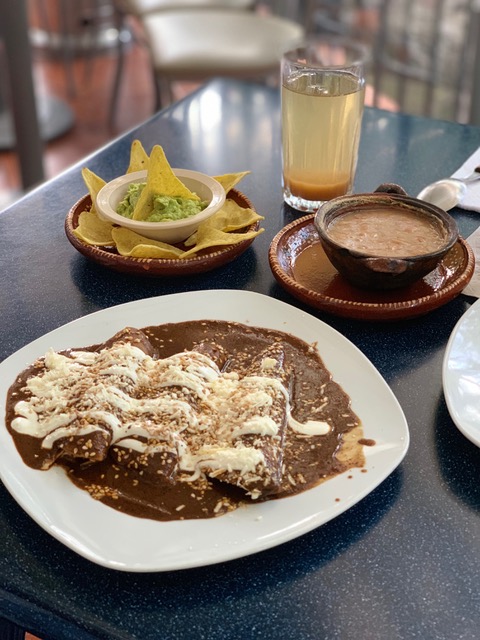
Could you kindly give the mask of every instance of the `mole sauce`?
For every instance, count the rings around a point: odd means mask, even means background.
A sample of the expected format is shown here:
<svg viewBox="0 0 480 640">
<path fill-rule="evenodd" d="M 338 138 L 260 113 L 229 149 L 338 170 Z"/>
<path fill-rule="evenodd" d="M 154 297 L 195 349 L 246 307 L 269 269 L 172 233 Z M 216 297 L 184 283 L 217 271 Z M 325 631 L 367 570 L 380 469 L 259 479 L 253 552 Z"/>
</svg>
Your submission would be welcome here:
<svg viewBox="0 0 480 640">
<path fill-rule="evenodd" d="M 350 407 L 350 399 L 326 369 L 316 348 L 287 333 L 229 322 L 207 320 L 175 323 L 147 327 L 141 330 L 148 340 L 155 357 L 165 358 L 184 351 L 207 350 L 216 356 L 219 369 L 245 375 L 254 357 L 273 344 L 281 345 L 284 355 L 284 368 L 290 372 L 288 386 L 291 417 L 302 424 L 311 419 L 328 422 L 330 429 L 325 435 L 306 435 L 287 428 L 283 446 L 283 460 L 280 485 L 275 493 L 259 497 L 256 501 L 282 498 L 305 490 L 352 467 L 362 467 L 364 463 L 361 424 Z M 123 465 L 109 455 L 103 460 L 80 459 L 66 455 L 55 461 L 65 469 L 68 478 L 78 487 L 89 492 L 92 497 L 117 510 L 133 516 L 163 521 L 215 517 L 252 501 L 241 488 L 203 475 L 196 480 L 174 482 L 168 475 L 156 473 L 155 466 L 149 467 Z M 41 446 L 38 438 L 15 431 L 11 426 L 17 402 L 30 396 L 24 382 L 30 377 L 38 374 L 44 369 L 42 358 L 19 376 L 8 392 L 6 419 L 7 427 L 25 464 L 38 469 Z M 85 351 L 98 351 L 106 345 L 97 345 L 81 349 Z"/>
</svg>

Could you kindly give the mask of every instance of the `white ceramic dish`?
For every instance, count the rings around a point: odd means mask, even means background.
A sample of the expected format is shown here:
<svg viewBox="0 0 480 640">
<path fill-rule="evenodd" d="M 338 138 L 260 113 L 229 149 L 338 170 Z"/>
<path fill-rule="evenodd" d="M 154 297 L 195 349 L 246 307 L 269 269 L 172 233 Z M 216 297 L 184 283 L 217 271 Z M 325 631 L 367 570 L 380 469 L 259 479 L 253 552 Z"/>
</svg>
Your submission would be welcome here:
<svg viewBox="0 0 480 640">
<path fill-rule="evenodd" d="M 169 295 L 128 303 L 89 315 L 61 327 L 27 345 L 0 364 L 0 404 L 4 404 L 8 388 L 20 371 L 51 347 L 55 349 L 85 346 L 103 341 L 125 326 L 141 327 L 168 322 L 207 319 L 231 320 L 288 332 L 317 345 L 324 362 L 336 380 L 350 395 L 353 407 L 363 422 L 365 437 L 375 440 L 376 446 L 365 447 L 367 473 L 355 468 L 295 497 L 248 506 L 215 519 L 169 522 L 164 523 L 127 516 L 99 503 L 73 485 L 58 467 L 45 472 L 34 470 L 24 465 L 6 428 L 0 429 L 0 476 L 4 484 L 23 509 L 44 529 L 64 544 L 89 560 L 113 569 L 136 572 L 162 571 L 209 565 L 259 552 L 300 536 L 339 515 L 366 496 L 394 470 L 404 457 L 409 443 L 408 427 L 402 410 L 389 387 L 368 359 L 348 340 L 326 324 L 301 310 L 269 297 L 251 292 L 230 290 L 211 290 Z M 5 416 L 5 406 L 0 409 Z"/>
<path fill-rule="evenodd" d="M 444 395 L 451 418 L 463 435 L 480 448 L 480 303 L 478 299 L 459 320 L 450 336 L 444 356 L 442 374 Z"/>
<path fill-rule="evenodd" d="M 207 219 L 222 207 L 226 198 L 225 190 L 220 183 L 208 175 L 195 171 L 180 169 L 172 169 L 176 176 L 184 183 L 186 187 L 199 196 L 201 200 L 210 203 L 202 212 L 185 219 L 175 221 L 147 222 L 129 219 L 116 213 L 118 205 L 124 197 L 131 183 L 145 182 L 147 175 L 146 170 L 125 174 L 109 182 L 99 191 L 96 201 L 98 215 L 109 222 L 122 226 L 148 238 L 172 244 L 183 241 L 196 231 L 200 223 Z"/>
</svg>

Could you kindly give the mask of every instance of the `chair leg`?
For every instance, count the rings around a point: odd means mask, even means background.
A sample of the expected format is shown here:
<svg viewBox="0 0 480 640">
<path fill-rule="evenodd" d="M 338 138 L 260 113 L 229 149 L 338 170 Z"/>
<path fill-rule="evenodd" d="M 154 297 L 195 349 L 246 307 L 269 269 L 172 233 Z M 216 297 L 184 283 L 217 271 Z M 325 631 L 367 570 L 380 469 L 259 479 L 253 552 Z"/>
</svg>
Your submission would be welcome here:
<svg viewBox="0 0 480 640">
<path fill-rule="evenodd" d="M 100 26 L 101 19 L 99 13 L 98 3 L 95 3 L 96 6 L 91 10 L 91 13 L 87 13 L 83 19 L 85 31 L 87 32 L 87 45 L 84 54 L 84 67 L 83 71 L 84 77 L 84 82 L 87 83 L 93 76 L 95 59 L 100 52 L 100 47 L 99 43 L 100 39 Z"/>
<path fill-rule="evenodd" d="M 108 121 L 110 129 L 114 129 L 117 105 L 119 97 L 121 81 L 124 66 L 125 56 L 125 44 L 123 41 L 121 36 L 124 25 L 124 16 L 118 15 L 117 29 L 119 36 L 116 45 L 116 65 L 113 83 L 113 87 L 110 101 Z"/>
<path fill-rule="evenodd" d="M 161 81 L 155 72 L 153 66 L 151 70 L 152 72 L 152 76 L 154 91 L 154 112 L 159 111 L 162 107 L 162 92 Z"/>
<path fill-rule="evenodd" d="M 157 74 L 152 69 L 154 77 L 155 101 L 154 109 L 157 111 L 173 102 L 173 94 L 171 82 L 167 79 L 159 74 Z"/>
<path fill-rule="evenodd" d="M 67 3 L 63 0 L 60 4 L 60 16 L 59 16 L 62 33 L 63 43 L 63 61 L 69 96 L 73 99 L 77 93 L 73 70 L 74 50 L 73 35 L 69 33 L 68 22 L 69 24 L 68 10 Z"/>
</svg>

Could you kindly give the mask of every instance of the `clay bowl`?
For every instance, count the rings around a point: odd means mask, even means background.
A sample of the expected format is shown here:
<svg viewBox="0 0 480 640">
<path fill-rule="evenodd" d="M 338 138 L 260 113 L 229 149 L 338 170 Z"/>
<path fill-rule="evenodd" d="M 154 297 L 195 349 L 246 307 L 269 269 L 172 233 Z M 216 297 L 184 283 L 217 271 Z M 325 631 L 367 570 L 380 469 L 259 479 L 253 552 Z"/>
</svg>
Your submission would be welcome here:
<svg viewBox="0 0 480 640">
<path fill-rule="evenodd" d="M 342 196 L 323 204 L 315 215 L 314 224 L 327 257 L 343 277 L 356 286 L 368 289 L 386 290 L 407 286 L 434 270 L 458 239 L 458 229 L 455 221 L 447 212 L 433 205 L 411 197 L 398 185 L 382 185 L 373 193 Z M 386 235 L 383 244 L 369 250 L 373 235 Z M 335 225 L 341 223 L 347 225 L 341 238 L 333 238 Z M 370 220 L 363 238 L 357 237 L 357 230 L 369 218 Z M 404 245 L 398 246 L 398 239 L 402 238 L 408 244 L 413 236 L 417 237 L 416 242 L 404 250 Z M 376 226 L 372 226 L 372 213 L 377 219 Z M 410 234 L 409 229 L 415 227 L 417 232 Z M 425 237 L 432 238 L 427 243 Z"/>
</svg>

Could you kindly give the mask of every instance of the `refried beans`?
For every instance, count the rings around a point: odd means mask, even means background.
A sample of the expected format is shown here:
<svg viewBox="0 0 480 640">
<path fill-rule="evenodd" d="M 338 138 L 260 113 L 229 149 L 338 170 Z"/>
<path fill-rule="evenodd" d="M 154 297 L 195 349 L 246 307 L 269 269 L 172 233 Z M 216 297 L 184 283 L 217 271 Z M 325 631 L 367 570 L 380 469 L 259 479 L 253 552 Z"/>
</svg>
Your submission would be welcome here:
<svg viewBox="0 0 480 640">
<path fill-rule="evenodd" d="M 384 208 L 376 207 L 371 209 L 363 208 L 345 213 L 333 219 L 328 226 L 328 236 L 335 242 L 340 245 L 369 255 L 381 257 L 410 257 L 434 252 L 442 248 L 445 244 L 445 231 L 439 222 L 432 216 L 423 216 L 414 211 L 397 208 Z"/>
</svg>

